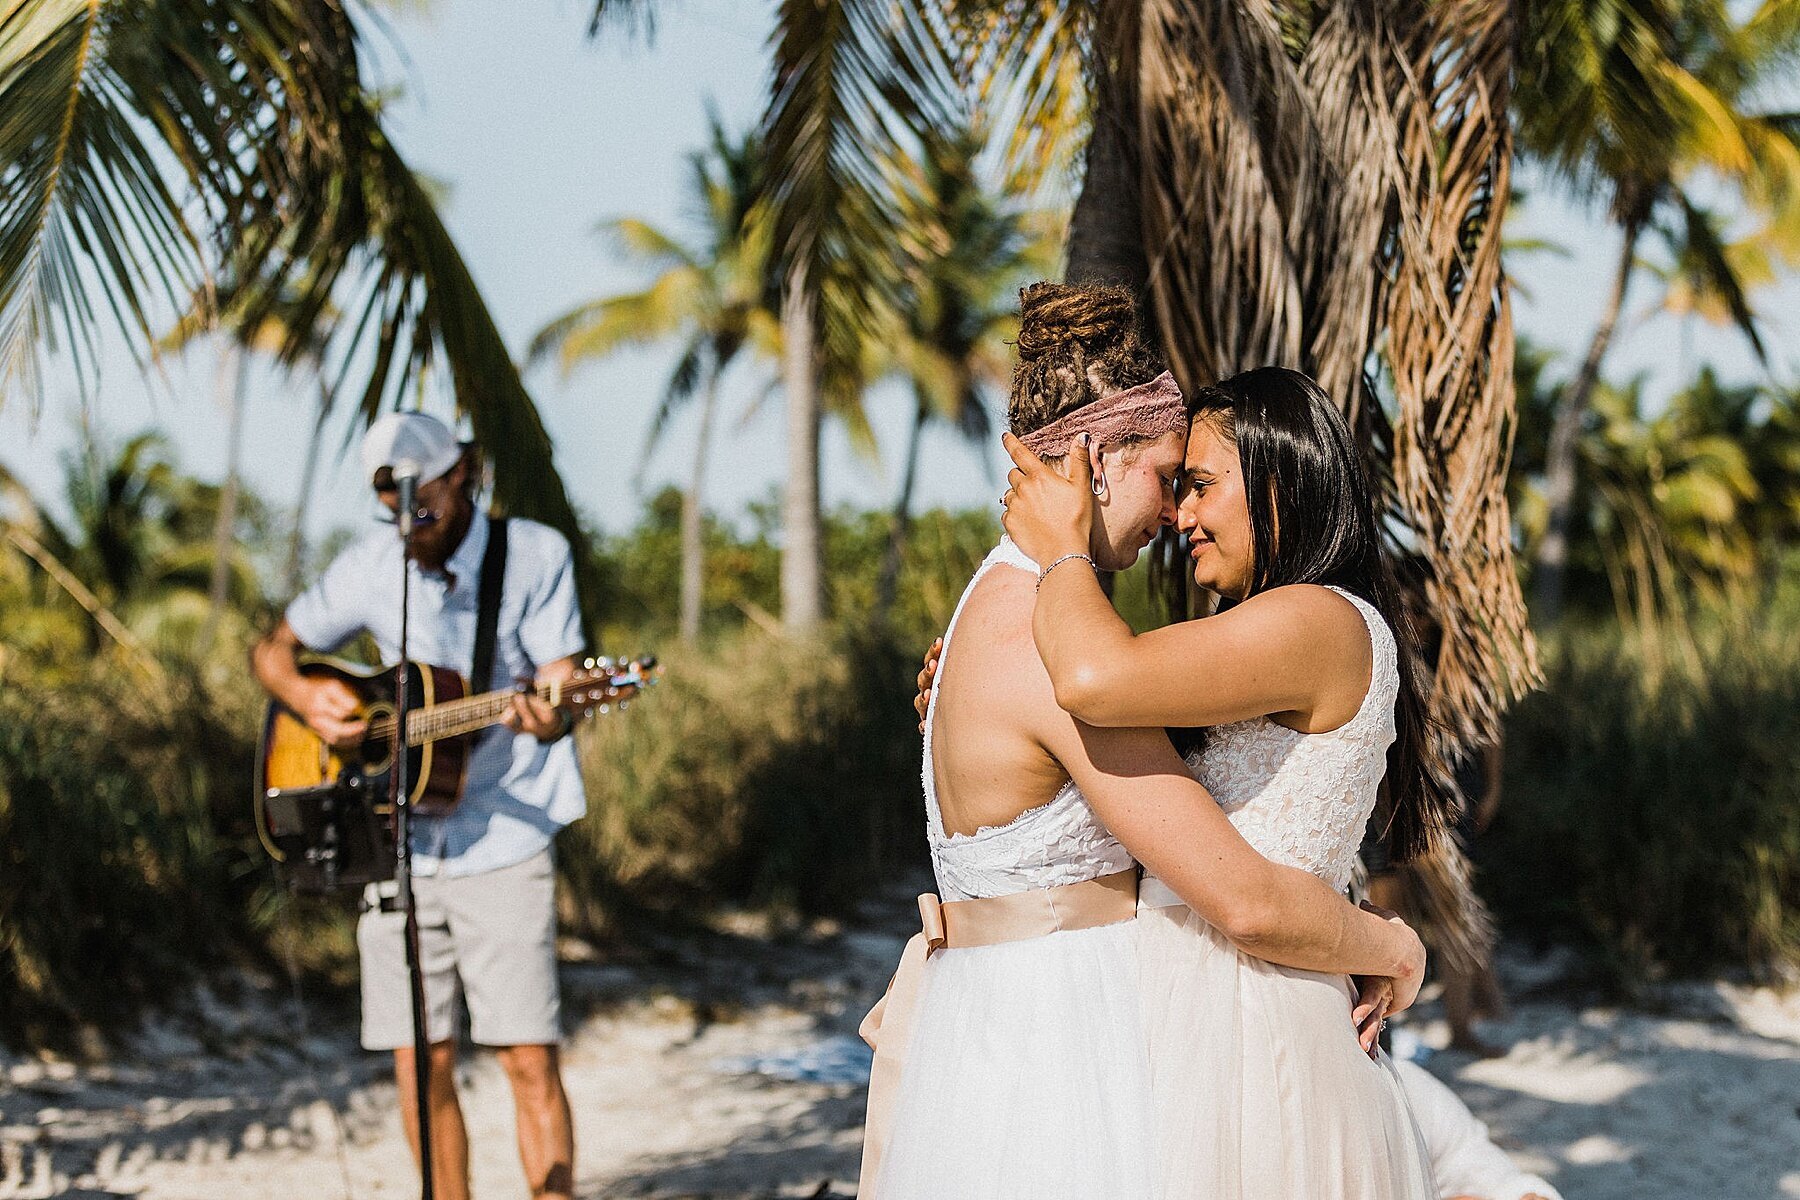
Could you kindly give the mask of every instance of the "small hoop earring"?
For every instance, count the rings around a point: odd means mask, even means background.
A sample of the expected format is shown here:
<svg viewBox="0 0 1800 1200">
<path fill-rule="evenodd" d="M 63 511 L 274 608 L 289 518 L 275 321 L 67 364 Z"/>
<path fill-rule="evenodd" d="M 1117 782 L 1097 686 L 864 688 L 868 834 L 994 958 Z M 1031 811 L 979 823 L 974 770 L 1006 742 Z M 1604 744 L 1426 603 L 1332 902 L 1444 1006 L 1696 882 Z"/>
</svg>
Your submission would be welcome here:
<svg viewBox="0 0 1800 1200">
<path fill-rule="evenodd" d="M 1107 483 L 1105 475 L 1102 471 L 1094 476 L 1091 483 L 1091 487 L 1093 494 L 1097 497 L 1104 495 L 1107 487 Z"/>
</svg>

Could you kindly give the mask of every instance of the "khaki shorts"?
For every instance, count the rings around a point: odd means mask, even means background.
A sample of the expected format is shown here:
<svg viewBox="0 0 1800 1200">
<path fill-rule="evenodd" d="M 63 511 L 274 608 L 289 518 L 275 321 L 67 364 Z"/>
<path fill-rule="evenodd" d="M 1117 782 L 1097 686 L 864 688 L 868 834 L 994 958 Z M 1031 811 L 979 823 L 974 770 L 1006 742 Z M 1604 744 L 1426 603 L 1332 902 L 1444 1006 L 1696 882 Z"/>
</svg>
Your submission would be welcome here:
<svg viewBox="0 0 1800 1200">
<path fill-rule="evenodd" d="M 455 1037 L 458 990 L 467 998 L 474 1042 L 489 1046 L 556 1044 L 561 1038 L 555 947 L 554 868 L 550 850 L 512 866 L 465 877 L 416 877 L 414 883 L 429 1040 L 435 1044 Z M 404 913 L 369 909 L 359 918 L 358 939 L 361 965 L 362 1045 L 367 1050 L 390 1050 L 413 1045 L 411 1006 L 404 942 Z"/>
</svg>

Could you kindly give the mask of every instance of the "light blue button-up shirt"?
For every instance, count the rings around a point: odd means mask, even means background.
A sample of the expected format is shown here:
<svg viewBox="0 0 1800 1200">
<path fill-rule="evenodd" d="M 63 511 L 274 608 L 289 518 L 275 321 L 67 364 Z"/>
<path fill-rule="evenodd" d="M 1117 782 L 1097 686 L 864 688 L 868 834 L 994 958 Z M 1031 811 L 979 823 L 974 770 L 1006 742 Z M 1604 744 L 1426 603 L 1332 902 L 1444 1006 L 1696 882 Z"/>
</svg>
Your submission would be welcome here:
<svg viewBox="0 0 1800 1200">
<path fill-rule="evenodd" d="M 413 818 L 414 873 L 465 876 L 516 865 L 548 847 L 557 831 L 586 813 L 586 798 L 571 738 L 545 745 L 532 736 L 495 727 L 476 735 L 460 804 L 447 816 Z M 499 689 L 535 675 L 538 666 L 581 653 L 584 646 L 569 546 L 559 533 L 541 524 L 515 518 L 508 521 L 508 550 L 491 680 L 470 685 L 477 691 Z M 353 542 L 288 609 L 285 617 L 301 644 L 328 653 L 365 631 L 372 636 L 385 663 L 399 656 L 401 546 L 392 527 L 382 527 Z M 409 658 L 466 674 L 470 671 L 477 618 L 480 568 L 488 542 L 489 518 L 478 512 L 443 572 L 426 571 L 411 563 Z"/>
</svg>

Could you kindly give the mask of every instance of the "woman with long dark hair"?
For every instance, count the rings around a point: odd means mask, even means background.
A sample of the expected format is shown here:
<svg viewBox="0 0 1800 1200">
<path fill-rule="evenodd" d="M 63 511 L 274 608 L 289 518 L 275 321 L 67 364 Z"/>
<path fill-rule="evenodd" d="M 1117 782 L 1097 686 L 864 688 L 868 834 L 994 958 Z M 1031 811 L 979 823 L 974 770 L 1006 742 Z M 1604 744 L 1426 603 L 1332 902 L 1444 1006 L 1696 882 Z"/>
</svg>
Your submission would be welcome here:
<svg viewBox="0 0 1800 1200">
<path fill-rule="evenodd" d="M 1444 824 L 1448 797 L 1430 757 L 1416 656 L 1383 553 L 1371 492 L 1345 419 L 1314 382 L 1296 371 L 1261 367 L 1201 390 L 1190 403 L 1191 425 L 1176 510 L 1196 583 L 1221 601 L 1217 614 L 1135 635 L 1109 604 L 1092 565 L 1079 560 L 1093 506 L 1082 455 L 1053 470 L 1013 438 L 1006 527 L 1019 547 L 1038 561 L 1061 564 L 1043 579 L 1033 612 L 1033 638 L 1062 708 L 1086 725 L 1105 728 L 1159 726 L 1201 731 L 1188 762 L 1248 842 L 1272 861 L 1300 867 L 1342 890 L 1385 779 L 1390 840 L 1401 856 L 1421 850 Z M 1353 987 L 1344 976 L 1281 967 L 1246 954 L 1149 876 L 1140 888 L 1139 950 L 1156 1127 L 1157 1195 L 1164 1200 L 1248 1200 L 1280 1196 L 1324 1200 L 1393 1200 L 1431 1195 L 1429 1168 L 1391 1063 L 1365 1055 L 1342 1016 Z"/>
<path fill-rule="evenodd" d="M 944 635 L 944 673 L 923 715 L 925 826 L 940 894 L 921 897 L 921 933 L 910 942 L 887 996 L 864 1027 L 876 1051 L 860 1193 L 866 1200 L 1153 1200 L 1158 1160 L 1137 951 L 1137 865 L 1142 862 L 1209 922 L 1230 952 L 1319 970 L 1369 972 L 1409 1003 L 1423 971 L 1422 948 L 1410 930 L 1354 907 L 1314 875 L 1256 854 L 1157 729 L 1083 727 L 1058 706 L 1030 637 L 1035 585 L 1069 571 L 1001 539 L 971 580 Z M 1079 436 L 1087 508 L 1078 554 L 1110 570 L 1124 570 L 1175 516 L 1174 487 L 1190 435 L 1187 402 L 1140 331 L 1131 293 L 1120 288 L 1039 284 L 1025 290 L 1009 417 L 1013 431 L 1051 457 Z M 1347 996 L 1337 995 L 1334 1023 L 1355 1049 L 1359 1030 Z"/>
</svg>

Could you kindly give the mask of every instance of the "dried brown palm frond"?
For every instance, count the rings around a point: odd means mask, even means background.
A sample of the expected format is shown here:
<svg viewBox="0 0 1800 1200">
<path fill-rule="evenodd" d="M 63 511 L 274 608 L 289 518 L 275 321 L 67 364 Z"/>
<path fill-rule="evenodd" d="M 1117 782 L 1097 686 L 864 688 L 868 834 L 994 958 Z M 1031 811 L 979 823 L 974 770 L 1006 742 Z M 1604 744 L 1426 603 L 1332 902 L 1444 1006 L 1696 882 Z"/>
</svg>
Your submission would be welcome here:
<svg viewBox="0 0 1800 1200">
<path fill-rule="evenodd" d="M 1270 362 L 1306 370 L 1342 402 L 1386 491 L 1387 516 L 1399 546 L 1424 562 L 1424 600 L 1444 631 L 1431 706 L 1451 752 L 1493 740 L 1502 706 L 1534 680 L 1535 660 L 1513 564 L 1505 482 L 1512 435 L 1512 326 L 1499 252 L 1512 151 L 1506 114 L 1515 20 L 1511 6 L 1467 0 L 1385 0 L 1310 6 L 1305 23 L 1269 0 L 1206 7 L 1151 0 L 1142 15 L 1139 123 L 1144 218 L 1153 309 L 1175 372 L 1192 385 Z"/>
<path fill-rule="evenodd" d="M 1402 913 L 1430 949 L 1440 968 L 1465 977 L 1482 975 L 1490 966 L 1497 933 L 1490 913 L 1474 891 L 1471 866 L 1455 839 L 1445 838 L 1436 842 L 1429 851 L 1395 870 L 1395 879 L 1401 891 Z"/>
<path fill-rule="evenodd" d="M 1143 9 L 1138 133 L 1150 299 L 1174 371 L 1191 386 L 1270 362 L 1306 370 L 1340 401 L 1365 451 L 1396 548 L 1418 567 L 1416 601 L 1442 631 L 1429 704 L 1445 762 L 1497 738 L 1501 709 L 1536 679 L 1536 661 L 1514 565 L 1505 485 L 1514 427 L 1511 315 L 1499 251 L 1513 146 L 1507 115 L 1515 35 L 1514 5 L 1476 0 L 1371 0 L 1298 6 L 1262 0 L 1204 6 L 1149 0 Z M 1439 954 L 1480 962 L 1492 942 L 1491 922 L 1470 888 L 1463 852 L 1443 830 L 1409 874 Z"/>
</svg>

